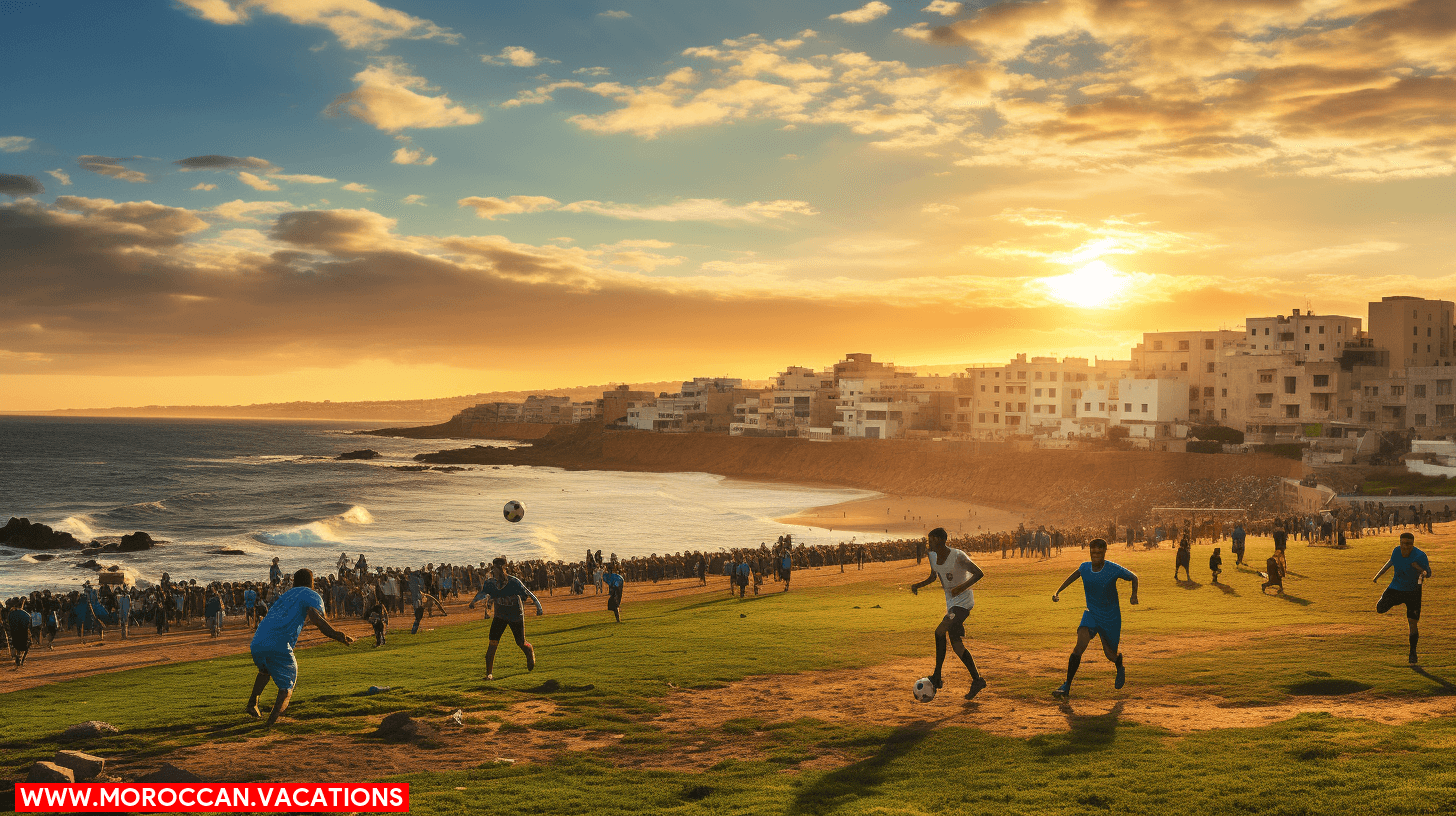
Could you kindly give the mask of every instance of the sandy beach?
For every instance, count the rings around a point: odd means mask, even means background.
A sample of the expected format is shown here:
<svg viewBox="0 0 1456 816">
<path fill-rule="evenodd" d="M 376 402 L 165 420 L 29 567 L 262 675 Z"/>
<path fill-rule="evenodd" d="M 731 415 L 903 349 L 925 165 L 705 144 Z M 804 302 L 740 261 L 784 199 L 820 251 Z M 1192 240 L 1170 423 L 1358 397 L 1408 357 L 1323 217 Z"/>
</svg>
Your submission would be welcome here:
<svg viewBox="0 0 1456 816">
<path fill-rule="evenodd" d="M 1023 514 L 951 499 L 881 495 L 874 497 L 811 508 L 775 520 L 781 523 L 838 531 L 901 534 L 907 536 L 921 536 L 936 527 L 943 527 L 952 535 L 1012 529 L 1029 518 Z"/>
</svg>

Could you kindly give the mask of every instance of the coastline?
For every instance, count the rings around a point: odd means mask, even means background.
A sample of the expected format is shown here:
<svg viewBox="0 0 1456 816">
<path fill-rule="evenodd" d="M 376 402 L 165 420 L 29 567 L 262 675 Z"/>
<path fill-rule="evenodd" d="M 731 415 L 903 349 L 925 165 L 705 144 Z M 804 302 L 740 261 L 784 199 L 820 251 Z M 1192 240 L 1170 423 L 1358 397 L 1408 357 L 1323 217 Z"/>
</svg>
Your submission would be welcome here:
<svg viewBox="0 0 1456 816">
<path fill-rule="evenodd" d="M 781 523 L 834 531 L 922 536 L 935 527 L 944 527 L 951 536 L 1012 529 L 1030 519 L 1018 512 L 952 499 L 881 494 L 877 496 L 810 508 L 774 520 Z"/>
</svg>

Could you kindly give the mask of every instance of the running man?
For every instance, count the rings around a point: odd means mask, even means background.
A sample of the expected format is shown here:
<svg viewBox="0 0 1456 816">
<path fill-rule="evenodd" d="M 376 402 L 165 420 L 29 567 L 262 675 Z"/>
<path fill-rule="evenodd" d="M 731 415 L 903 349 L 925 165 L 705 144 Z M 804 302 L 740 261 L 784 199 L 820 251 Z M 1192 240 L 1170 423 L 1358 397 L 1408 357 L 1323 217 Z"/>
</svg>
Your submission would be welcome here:
<svg viewBox="0 0 1456 816">
<path fill-rule="evenodd" d="M 255 629 L 258 624 L 257 607 L 258 595 L 251 581 L 245 584 L 246 589 L 243 594 L 244 599 L 245 617 L 245 621 L 251 629 Z"/>
<path fill-rule="evenodd" d="M 624 584 L 624 580 L 617 570 L 615 564 L 610 564 L 600 580 L 607 585 L 609 592 L 607 607 L 614 615 L 617 623 L 621 623 L 620 610 Z"/>
<path fill-rule="evenodd" d="M 791 551 L 786 547 L 782 552 L 780 558 L 780 568 L 784 584 L 783 591 L 787 592 L 790 587 L 792 572 L 792 564 Z"/>
<path fill-rule="evenodd" d="M 10 605 L 4 622 L 8 632 L 11 651 L 13 655 L 16 669 L 22 668 L 30 650 L 31 632 L 31 615 L 25 611 L 26 601 L 24 597 L 14 600 Z"/>
<path fill-rule="evenodd" d="M 1418 622 L 1421 610 L 1423 582 L 1432 575 L 1427 554 L 1414 546 L 1414 535 L 1405 531 L 1399 538 L 1399 546 L 1392 551 L 1391 556 L 1372 580 L 1376 583 L 1386 571 L 1393 569 L 1393 578 L 1377 603 L 1376 612 L 1383 614 L 1398 605 L 1404 605 L 1409 626 L 1409 648 L 1408 663 L 1417 664 Z"/>
<path fill-rule="evenodd" d="M 963 550 L 947 547 L 947 531 L 938 527 L 928 533 L 928 557 L 931 573 L 929 577 L 910 586 L 912 593 L 918 595 L 918 590 L 939 579 L 945 594 L 946 614 L 935 630 L 936 646 L 936 667 L 930 679 L 937 690 L 943 686 L 942 669 L 946 654 L 948 637 L 952 648 L 967 668 L 972 678 L 970 689 L 964 697 L 969 701 L 988 685 L 978 671 L 974 659 L 963 643 L 965 635 L 964 623 L 974 605 L 972 586 L 984 577 L 983 572 Z"/>
<path fill-rule="evenodd" d="M 1080 565 L 1064 582 L 1052 597 L 1053 602 L 1059 601 L 1059 594 L 1079 578 L 1083 581 L 1087 609 L 1083 614 L 1078 629 L 1077 646 L 1069 657 L 1066 680 L 1052 695 L 1062 699 L 1069 697 L 1072 681 L 1080 664 L 1082 656 L 1094 635 L 1100 638 L 1105 656 L 1114 663 L 1116 670 L 1114 689 L 1121 689 L 1125 683 L 1123 656 L 1118 650 L 1121 628 L 1121 615 L 1116 583 L 1119 579 L 1131 582 L 1130 604 L 1138 605 L 1138 577 L 1122 566 L 1106 560 L 1107 543 L 1103 538 L 1092 539 L 1088 546 L 1090 560 Z"/>
<path fill-rule="evenodd" d="M 532 672 L 536 663 L 533 646 L 524 638 L 524 618 L 521 601 L 528 599 L 535 605 L 537 617 L 544 614 L 543 607 L 535 595 L 517 578 L 506 574 L 506 559 L 502 556 L 492 560 L 492 576 L 483 583 L 482 587 L 469 604 L 469 608 L 473 609 L 477 601 L 485 598 L 495 607 L 491 626 L 486 660 L 487 668 L 486 680 L 493 680 L 493 664 L 500 637 L 508 626 L 511 630 L 515 640 L 526 656 L 527 670 Z"/>
<path fill-rule="evenodd" d="M 297 678 L 297 664 L 294 654 L 296 643 L 306 625 L 313 625 L 326 636 L 346 645 L 353 644 L 354 638 L 331 626 L 324 617 L 322 597 L 313 589 L 313 573 L 307 568 L 295 571 L 292 588 L 285 592 L 274 602 L 269 614 L 261 619 L 250 645 L 251 654 L 258 672 L 245 712 L 256 719 L 262 716 L 258 706 L 259 697 L 271 679 L 278 688 L 277 698 L 264 727 L 272 727 L 288 706 Z"/>
</svg>

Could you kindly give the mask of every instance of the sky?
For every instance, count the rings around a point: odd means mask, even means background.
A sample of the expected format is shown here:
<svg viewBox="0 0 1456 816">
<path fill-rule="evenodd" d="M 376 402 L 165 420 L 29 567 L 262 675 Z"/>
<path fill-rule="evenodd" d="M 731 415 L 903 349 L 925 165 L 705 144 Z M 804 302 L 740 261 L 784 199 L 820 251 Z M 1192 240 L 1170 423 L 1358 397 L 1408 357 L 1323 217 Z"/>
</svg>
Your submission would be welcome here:
<svg viewBox="0 0 1456 816">
<path fill-rule="evenodd" d="M 731 375 L 758 380 L 790 365 L 824 366 L 856 351 L 907 366 L 1002 361 L 1017 353 L 1125 357 L 1142 332 L 1226 328 L 1295 308 L 1358 316 L 1385 294 L 1456 298 L 1456 4 L 1446 0 L 1130 0 L 713 2 L 584 1 L 160 0 L 128 3 L 0 0 L 0 259 L 0 410 L 438 397 L 484 391 Z"/>
</svg>

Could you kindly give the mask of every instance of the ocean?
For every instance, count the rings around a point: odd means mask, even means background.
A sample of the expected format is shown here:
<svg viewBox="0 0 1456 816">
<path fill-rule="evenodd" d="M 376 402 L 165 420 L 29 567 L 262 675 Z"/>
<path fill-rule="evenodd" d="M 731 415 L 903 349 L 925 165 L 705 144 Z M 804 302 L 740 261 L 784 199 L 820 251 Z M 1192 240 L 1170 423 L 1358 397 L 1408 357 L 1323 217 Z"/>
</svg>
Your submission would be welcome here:
<svg viewBox="0 0 1456 816">
<path fill-rule="evenodd" d="M 851 535 L 777 523 L 774 519 L 811 507 L 868 497 L 874 493 L 739 481 L 702 473 L 630 473 L 513 466 L 470 466 L 460 472 L 400 471 L 418 453 L 477 444 L 517 444 L 476 440 L 415 440 L 353 435 L 382 423 L 327 421 L 192 420 L 0 416 L 0 523 L 15 515 L 71 532 L 83 541 L 141 531 L 170 544 L 142 553 L 95 556 L 103 565 L 121 564 L 136 579 L 154 583 L 165 570 L 176 580 L 264 580 L 274 555 L 285 569 L 333 570 L 341 550 L 354 559 L 363 551 L 372 565 L 413 566 L 434 563 L 479 563 L 501 554 L 513 559 L 581 560 L 588 548 L 622 556 L 753 546 L 788 532 L 804 543 L 838 543 Z M 50 562 L 0 544 L 0 597 L 41 588 L 76 588 L 96 573 L 76 566 L 90 557 L 59 550 Z M 511 499 L 523 502 L 527 516 L 515 525 L 503 519 L 502 506 Z M 337 461 L 338 453 L 366 447 L 383 455 L 370 461 Z M 242 555 L 210 554 L 217 549 L 241 549 Z M 862 541 L 885 537 L 857 533 Z"/>
</svg>

